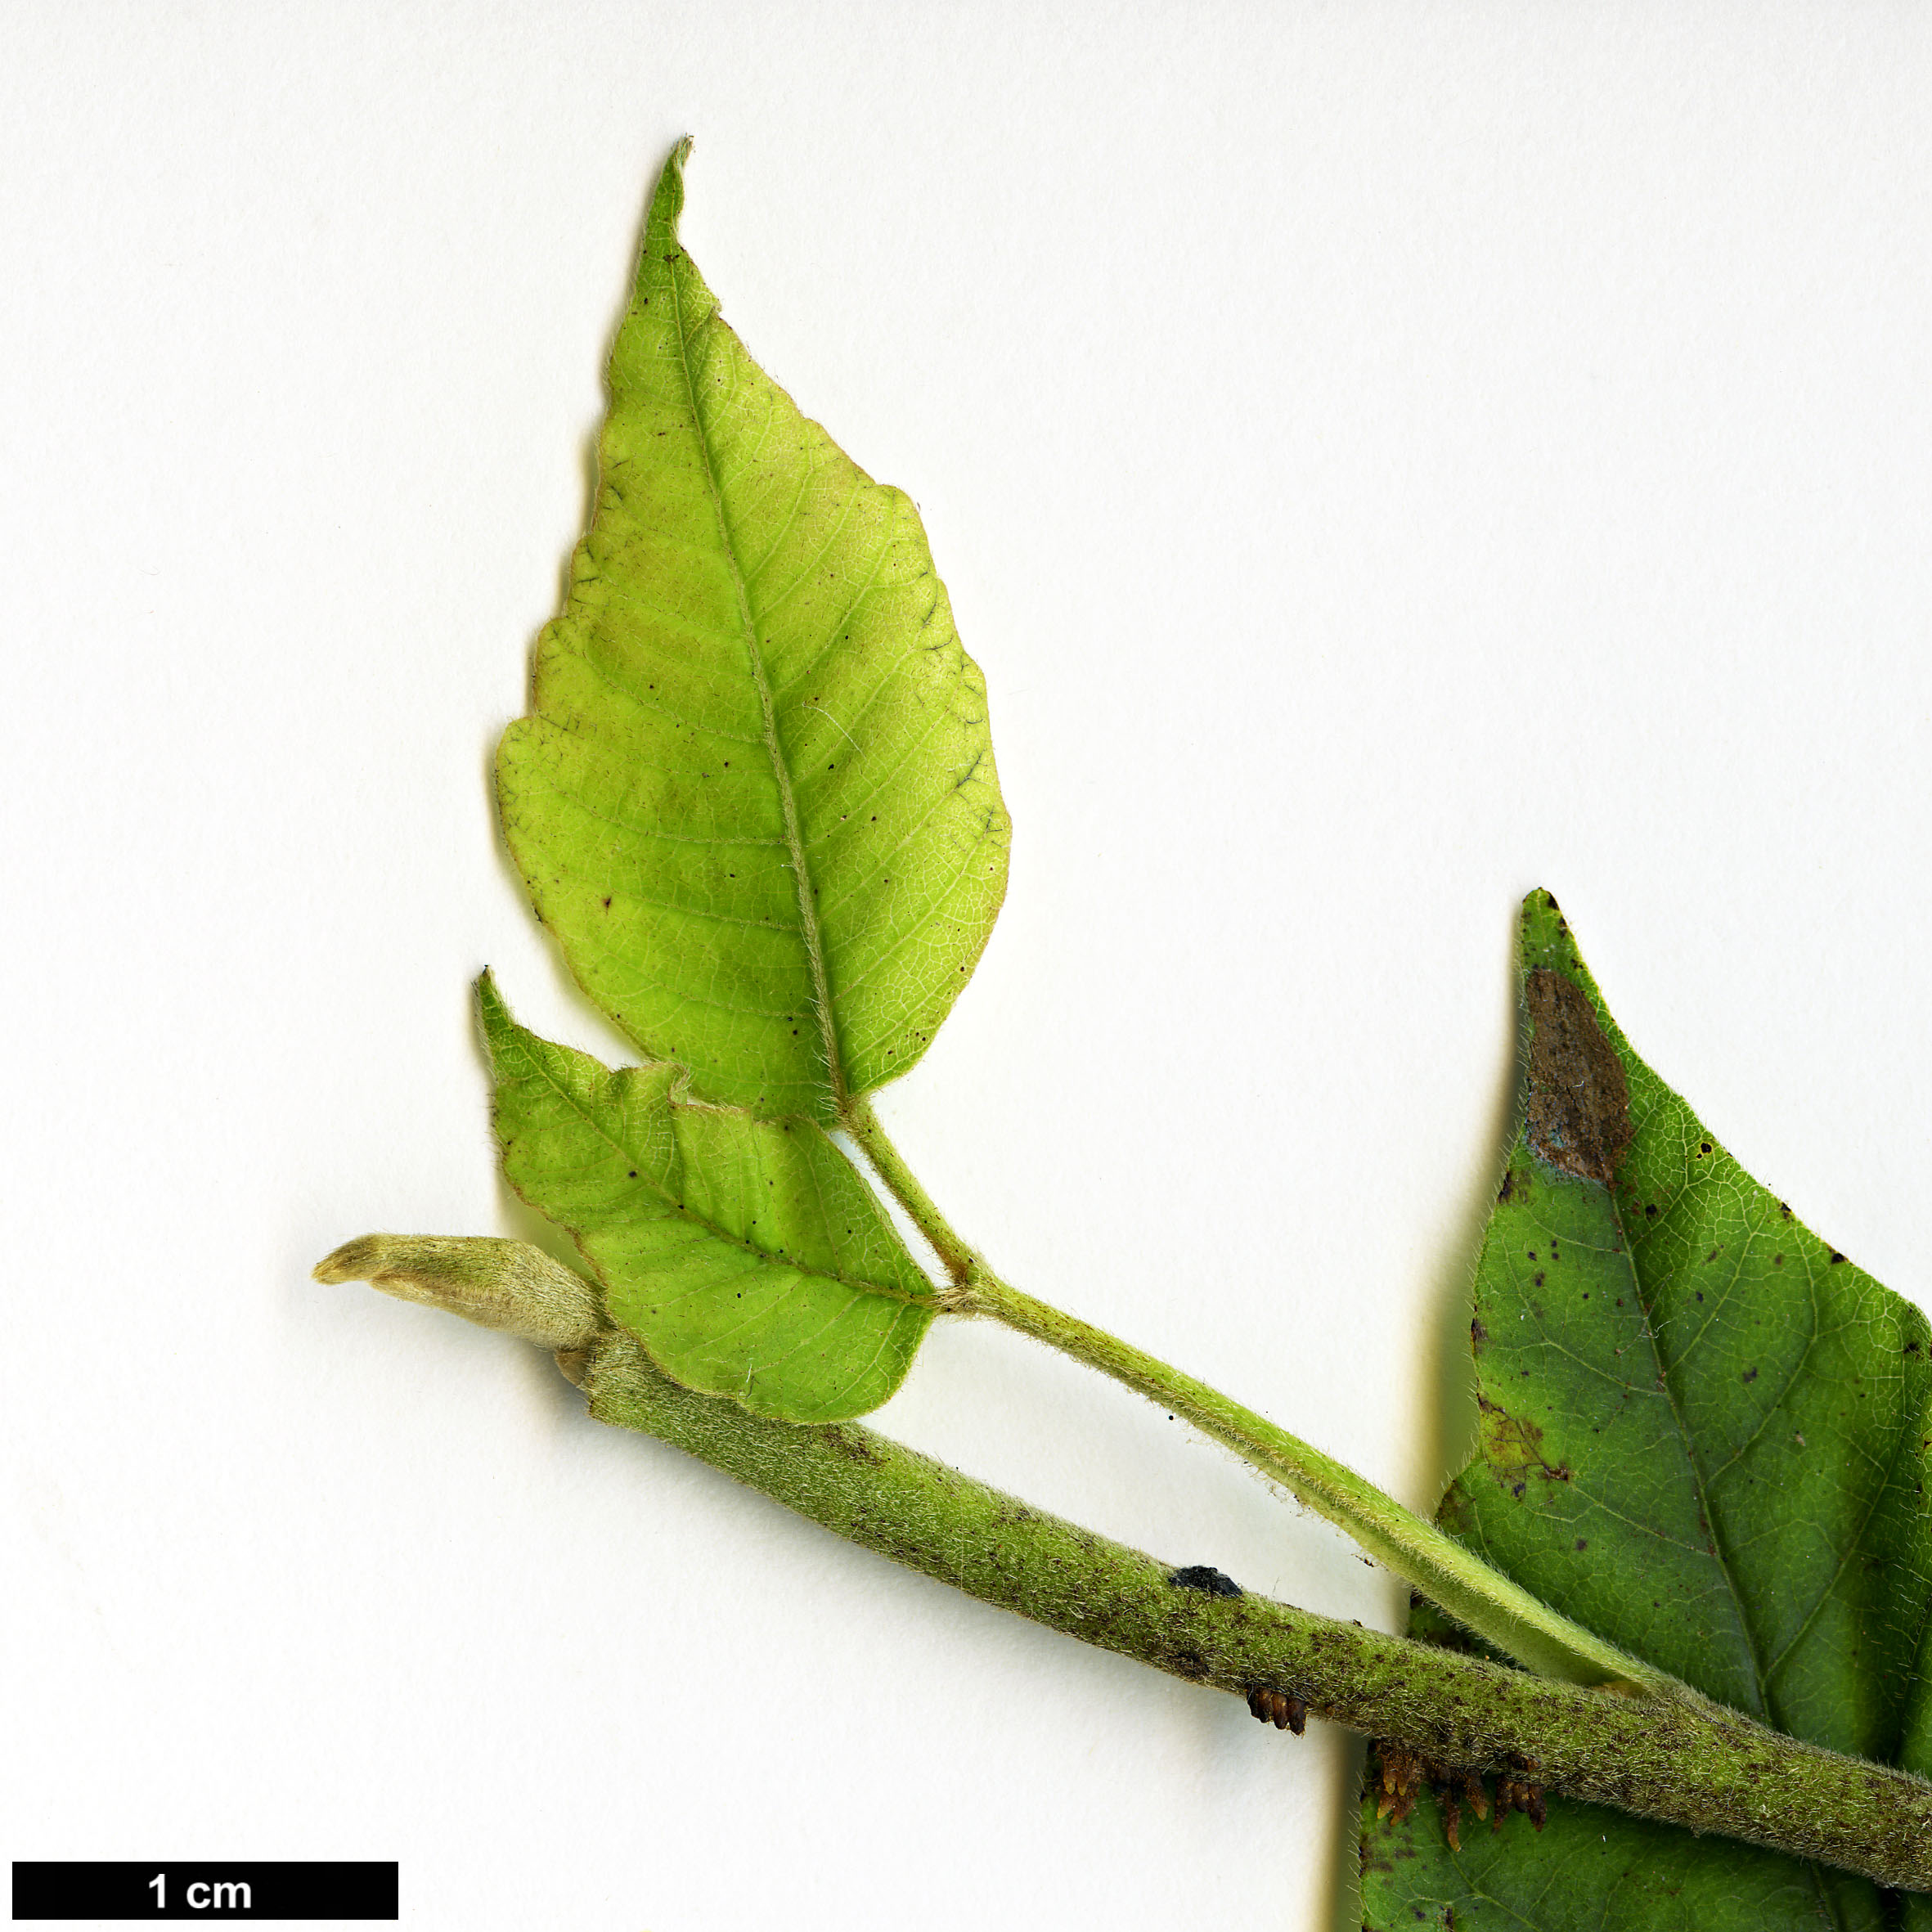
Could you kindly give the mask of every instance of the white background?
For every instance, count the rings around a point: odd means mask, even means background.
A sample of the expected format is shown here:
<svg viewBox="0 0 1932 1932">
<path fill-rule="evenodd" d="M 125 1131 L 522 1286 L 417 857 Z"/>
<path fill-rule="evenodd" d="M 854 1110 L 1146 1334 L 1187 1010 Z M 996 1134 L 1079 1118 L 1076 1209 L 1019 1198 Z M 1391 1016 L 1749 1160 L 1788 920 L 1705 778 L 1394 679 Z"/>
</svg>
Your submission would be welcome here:
<svg viewBox="0 0 1932 1932">
<path fill-rule="evenodd" d="M 1881 1279 L 1927 1301 L 1932 816 L 1932 16 L 1903 7 L 1378 7 L 79 5 L 16 11 L 0 47 L 0 522 L 7 887 L 0 1858 L 398 1858 L 411 1926 L 617 1932 L 1347 1923 L 1349 1741 L 1264 1732 L 1237 1703 L 1078 1647 L 853 1551 L 655 1443 L 599 1428 L 535 1350 L 306 1271 L 362 1230 L 523 1232 L 494 1175 L 466 986 L 487 961 L 528 1024 L 621 1058 L 534 929 L 495 841 L 485 770 L 583 514 L 600 378 L 649 183 L 675 137 L 695 133 L 685 238 L 756 356 L 873 472 L 911 490 L 988 684 L 1015 842 L 1009 905 L 980 973 L 929 1058 L 882 1109 L 933 1191 L 1009 1277 L 1224 1386 L 1426 1509 L 1465 1445 L 1462 1296 L 1510 1103 L 1513 908 L 1531 885 L 1557 892 L 1629 1035 L 1748 1166 Z M 1004 1332 L 937 1331 L 881 1427 L 1096 1527 L 1335 1615 L 1392 1622 L 1391 1581 L 1159 1413 Z"/>
</svg>

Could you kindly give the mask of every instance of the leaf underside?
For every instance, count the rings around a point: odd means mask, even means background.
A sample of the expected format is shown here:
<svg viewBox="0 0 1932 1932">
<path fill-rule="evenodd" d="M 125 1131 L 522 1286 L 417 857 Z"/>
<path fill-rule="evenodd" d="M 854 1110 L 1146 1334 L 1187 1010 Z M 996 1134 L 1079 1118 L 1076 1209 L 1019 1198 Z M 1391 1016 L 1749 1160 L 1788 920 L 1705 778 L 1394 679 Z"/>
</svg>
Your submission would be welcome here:
<svg viewBox="0 0 1932 1932">
<path fill-rule="evenodd" d="M 1009 829 L 994 768 L 983 677 L 962 647 L 915 509 L 903 492 L 874 483 L 753 364 L 677 238 L 685 142 L 667 162 L 649 216 L 632 302 L 614 345 L 594 520 L 575 557 L 566 604 L 537 647 L 530 714 L 509 728 L 498 753 L 497 784 L 505 833 L 537 907 L 586 991 L 652 1058 L 682 1063 L 697 1095 L 762 1115 L 836 1120 L 839 1104 L 905 1072 L 919 1059 L 984 949 L 1004 891 Z"/>
<path fill-rule="evenodd" d="M 584 1054 L 546 1042 L 515 1023 L 487 974 L 479 984 L 479 1005 L 496 1081 L 496 1121 L 506 1176 L 531 1205 L 570 1231 L 603 1285 L 609 1315 L 637 1336 L 664 1371 L 694 1391 L 734 1397 L 757 1413 L 802 1423 L 843 1419 L 878 1407 L 899 1386 L 933 1312 L 932 1289 L 869 1189 L 821 1130 L 808 1120 L 775 1122 L 689 1099 L 680 1068 L 660 1063 L 613 1072 Z"/>
<path fill-rule="evenodd" d="M 1588 1804 L 1550 1801 L 1546 1829 L 1538 1835 L 1525 1817 L 1513 1815 L 1498 1831 L 1467 1814 L 1461 1820 L 1458 1849 L 1449 1847 L 1440 1809 L 1425 1798 L 1403 1823 L 1375 1822 L 1373 1802 L 1364 1807 L 1363 1826 L 1364 1925 L 1371 1932 L 1418 1932 L 1420 1928 L 1548 1932 L 1779 1932 L 1787 1928 L 1882 1932 L 1883 1920 L 1864 1915 L 1834 1917 L 1822 1903 L 1810 1868 L 1798 1862 Z"/>
<path fill-rule="evenodd" d="M 1481 1413 L 1480 1454 L 1445 1495 L 1440 1520 L 1486 1560 L 1602 1636 L 1780 1730 L 1833 1749 L 1932 1772 L 1932 1341 L 1925 1317 L 1816 1237 L 1749 1175 L 1634 1054 L 1609 1015 L 1553 900 L 1539 892 L 1525 902 L 1520 941 L 1529 1066 L 1524 1121 L 1487 1231 L 1476 1277 L 1471 1333 Z M 1757 1932 L 1896 1925 L 1870 1883 L 1755 1849 L 1554 1799 L 1541 1838 L 1518 1818 L 1498 1835 L 1465 1830 L 1462 1851 L 1450 1850 L 1433 1807 L 1419 1804 L 1405 1823 L 1363 1817 L 1364 1921 L 1373 1929 L 1491 1923 L 1555 1932 L 1624 1925 Z M 1932 1932 L 1932 1912 L 1915 1899 L 1907 1924 Z"/>
</svg>

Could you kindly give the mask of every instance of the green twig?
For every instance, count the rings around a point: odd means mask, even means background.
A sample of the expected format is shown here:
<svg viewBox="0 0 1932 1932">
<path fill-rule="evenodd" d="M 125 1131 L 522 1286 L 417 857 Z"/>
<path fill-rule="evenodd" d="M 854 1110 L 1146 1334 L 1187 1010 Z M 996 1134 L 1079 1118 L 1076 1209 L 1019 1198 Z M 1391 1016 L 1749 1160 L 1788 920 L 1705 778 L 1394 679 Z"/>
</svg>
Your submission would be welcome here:
<svg viewBox="0 0 1932 1932">
<path fill-rule="evenodd" d="M 1460 1768 L 1512 1771 L 1565 1795 L 1820 1860 L 1902 1889 L 1932 1890 L 1932 1784 L 1901 1771 L 1808 1746 L 1691 1693 L 1666 1703 L 1588 1691 L 1329 1619 L 1251 1594 L 1227 1598 L 1173 1584 L 1173 1566 L 1047 1514 L 856 1424 L 803 1427 L 760 1419 L 725 1400 L 694 1395 L 666 1379 L 628 1337 L 603 1337 L 579 1365 L 593 1416 L 673 1443 L 842 1536 L 996 1606 L 1199 1684 L 1238 1694 L 1275 1687 L 1298 1695 L 1315 1714 Z"/>
<path fill-rule="evenodd" d="M 316 1269 L 322 1281 L 366 1279 L 403 1298 L 438 1304 L 550 1346 L 600 1420 L 654 1436 L 689 1452 L 840 1535 L 994 1605 L 1201 1685 L 1238 1694 L 1273 1689 L 1299 1696 L 1316 1715 L 1401 1746 L 1453 1769 L 1506 1771 L 1568 1795 L 1822 1861 L 1901 1889 L 1932 1891 L 1932 1784 L 1897 1769 L 1816 1750 L 1690 1692 L 1666 1702 L 1594 1692 L 1323 1617 L 1248 1593 L 1230 1597 L 1176 1585 L 1173 1567 L 1036 1509 L 854 1423 L 808 1427 L 760 1418 L 730 1400 L 687 1391 L 657 1370 L 637 1341 L 604 1324 L 593 1286 L 525 1243 L 374 1236 L 347 1244 Z"/>
</svg>

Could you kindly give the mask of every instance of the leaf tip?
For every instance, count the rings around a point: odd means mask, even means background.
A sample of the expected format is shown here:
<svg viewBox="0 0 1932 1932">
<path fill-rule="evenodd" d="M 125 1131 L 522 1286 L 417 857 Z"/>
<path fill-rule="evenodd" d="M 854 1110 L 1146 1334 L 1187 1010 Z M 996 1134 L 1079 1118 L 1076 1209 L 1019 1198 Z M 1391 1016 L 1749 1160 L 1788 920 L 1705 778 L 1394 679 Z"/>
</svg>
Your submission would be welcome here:
<svg viewBox="0 0 1932 1932">
<path fill-rule="evenodd" d="M 693 137 L 687 134 L 676 142 L 663 165 L 654 194 L 648 225 L 653 235 L 660 234 L 675 245 L 677 224 L 684 203 L 684 168 L 694 144 Z"/>
<path fill-rule="evenodd" d="M 1527 945 L 1534 934 L 1556 930 L 1568 930 L 1557 899 L 1547 889 L 1539 887 L 1527 893 L 1521 902 L 1519 915 L 1521 928 Z"/>
<path fill-rule="evenodd" d="M 519 1030 L 496 983 L 492 970 L 487 968 L 477 977 L 473 986 L 477 1015 L 487 1058 L 493 1072 L 496 1069 L 500 1048 Z"/>
<path fill-rule="evenodd" d="M 1525 977 L 1536 968 L 1552 967 L 1575 977 L 1583 964 L 1568 923 L 1554 896 L 1546 888 L 1538 887 L 1526 895 L 1521 905 L 1519 921 L 1519 968 Z"/>
<path fill-rule="evenodd" d="M 492 1016 L 506 1016 L 507 1009 L 494 979 L 492 969 L 485 967 L 473 982 L 473 991 L 479 1013 L 487 1021 Z"/>
</svg>

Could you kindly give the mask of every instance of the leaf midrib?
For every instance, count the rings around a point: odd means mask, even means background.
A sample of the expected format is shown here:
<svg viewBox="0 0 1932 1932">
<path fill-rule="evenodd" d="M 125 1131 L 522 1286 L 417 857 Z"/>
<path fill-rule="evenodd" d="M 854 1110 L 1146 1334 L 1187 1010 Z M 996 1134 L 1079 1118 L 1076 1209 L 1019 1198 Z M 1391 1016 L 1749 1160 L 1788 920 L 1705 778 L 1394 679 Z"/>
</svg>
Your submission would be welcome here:
<svg viewBox="0 0 1932 1932">
<path fill-rule="evenodd" d="M 780 796 L 785 843 L 793 873 L 802 936 L 811 979 L 813 1000 L 835 1117 L 842 1117 L 847 1098 L 823 946 L 791 774 L 778 735 L 774 696 L 759 646 L 744 571 L 726 514 L 715 457 L 691 367 L 678 262 L 685 251 L 674 240 L 675 254 L 667 263 L 679 366 L 704 470 L 706 484 L 738 606 L 746 652 L 761 707 L 764 741 Z"/>
<path fill-rule="evenodd" d="M 1705 1468 L 1694 1438 L 1685 1421 L 1672 1367 L 1666 1364 L 1653 1306 L 1614 1184 L 1606 1190 L 1657 1370 L 1659 1384 L 1669 1404 L 1695 1488 L 1699 1512 L 1710 1539 L 1710 1549 L 1733 1603 L 1756 1685 L 1761 1715 L 1781 1730 L 1787 1728 L 1771 1691 L 1757 1629 L 1732 1570 L 1719 1519 L 1712 1509 Z M 1838 1932 L 1846 1932 L 1844 1919 L 1834 1893 L 1814 1862 L 1804 1860 L 1803 1863 L 1822 1912 Z"/>
<path fill-rule="evenodd" d="M 1727 1555 L 1719 1521 L 1712 1511 L 1706 1475 L 1695 1440 L 1686 1422 L 1672 1367 L 1665 1361 L 1652 1298 L 1639 1267 L 1631 1234 L 1613 1186 L 1606 1188 L 1612 1219 L 1622 1245 L 1623 1258 L 1644 1322 L 1645 1338 L 1651 1349 L 1660 1387 L 1665 1398 L 1694 1487 L 1699 1514 L 1710 1538 L 1710 1553 L 1716 1561 L 1734 1607 L 1752 1671 L 1759 1701 L 1757 1715 L 1775 1723 L 1759 1638 Z"/>
</svg>

